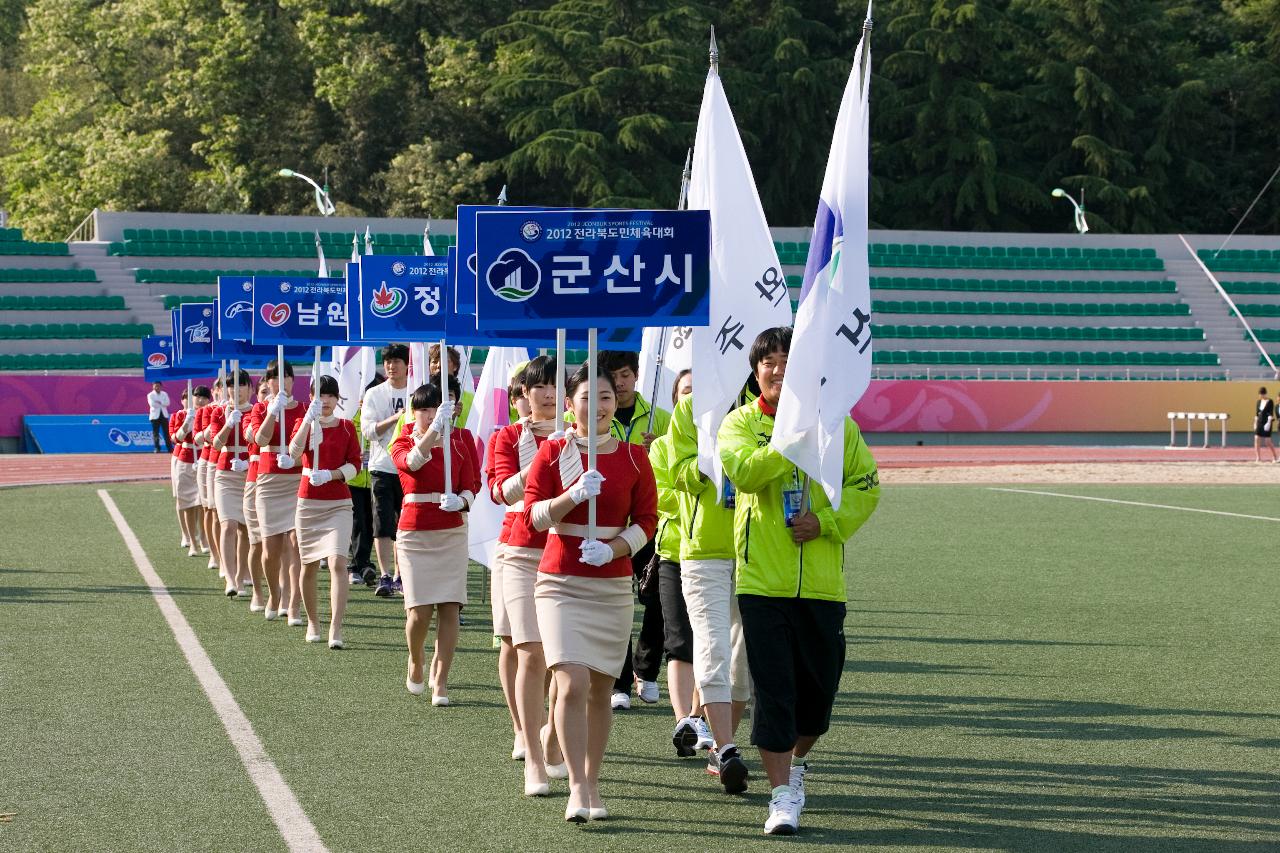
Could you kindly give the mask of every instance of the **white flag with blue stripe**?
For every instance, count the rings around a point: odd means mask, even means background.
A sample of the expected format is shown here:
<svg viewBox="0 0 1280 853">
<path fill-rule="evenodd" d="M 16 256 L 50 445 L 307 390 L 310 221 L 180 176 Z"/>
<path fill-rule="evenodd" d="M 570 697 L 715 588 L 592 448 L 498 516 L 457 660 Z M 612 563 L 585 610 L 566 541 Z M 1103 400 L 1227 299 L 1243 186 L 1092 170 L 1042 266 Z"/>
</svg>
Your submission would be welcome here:
<svg viewBox="0 0 1280 853">
<path fill-rule="evenodd" d="M 867 29 L 860 41 L 839 111 L 815 220 L 787 368 L 770 444 L 822 487 L 834 507 L 840 506 L 845 418 L 869 385 L 872 364 L 871 309 L 868 250 L 869 125 L 870 46 Z"/>
</svg>

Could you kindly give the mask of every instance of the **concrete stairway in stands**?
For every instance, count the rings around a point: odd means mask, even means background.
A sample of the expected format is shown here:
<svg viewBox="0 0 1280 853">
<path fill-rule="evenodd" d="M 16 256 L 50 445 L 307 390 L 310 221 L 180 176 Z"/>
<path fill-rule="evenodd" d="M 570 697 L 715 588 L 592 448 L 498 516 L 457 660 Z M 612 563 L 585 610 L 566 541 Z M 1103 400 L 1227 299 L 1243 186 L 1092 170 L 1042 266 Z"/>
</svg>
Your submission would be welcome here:
<svg viewBox="0 0 1280 853">
<path fill-rule="evenodd" d="M 134 322 L 153 324 L 157 334 L 167 334 L 170 326 L 169 314 L 163 307 L 162 301 L 137 284 L 133 273 L 125 267 L 125 258 L 106 255 L 108 243 L 102 242 L 76 242 L 70 244 L 71 256 L 80 267 L 94 269 L 104 292 L 109 295 L 119 295 L 124 297 Z"/>
<path fill-rule="evenodd" d="M 1166 277 L 1176 282 L 1179 298 L 1190 307 L 1195 324 L 1204 330 L 1209 349 L 1219 355 L 1221 368 L 1231 377 L 1258 373 L 1260 353 L 1252 341 L 1245 338 L 1245 328 L 1196 261 L 1188 259 L 1172 259 L 1165 257 Z"/>
</svg>

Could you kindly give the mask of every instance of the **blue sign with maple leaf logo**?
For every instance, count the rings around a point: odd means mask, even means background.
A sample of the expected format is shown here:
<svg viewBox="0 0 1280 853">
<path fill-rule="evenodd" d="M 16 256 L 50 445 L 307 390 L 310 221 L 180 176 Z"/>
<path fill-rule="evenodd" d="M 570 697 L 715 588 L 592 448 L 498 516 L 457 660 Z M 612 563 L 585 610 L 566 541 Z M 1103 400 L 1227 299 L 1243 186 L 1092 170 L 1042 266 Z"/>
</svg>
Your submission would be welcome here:
<svg viewBox="0 0 1280 853">
<path fill-rule="evenodd" d="M 357 282 L 359 311 L 358 335 L 360 340 L 411 342 L 439 341 L 445 334 L 449 292 L 452 285 L 452 272 L 447 256 L 391 256 L 367 255 L 360 258 Z"/>
</svg>

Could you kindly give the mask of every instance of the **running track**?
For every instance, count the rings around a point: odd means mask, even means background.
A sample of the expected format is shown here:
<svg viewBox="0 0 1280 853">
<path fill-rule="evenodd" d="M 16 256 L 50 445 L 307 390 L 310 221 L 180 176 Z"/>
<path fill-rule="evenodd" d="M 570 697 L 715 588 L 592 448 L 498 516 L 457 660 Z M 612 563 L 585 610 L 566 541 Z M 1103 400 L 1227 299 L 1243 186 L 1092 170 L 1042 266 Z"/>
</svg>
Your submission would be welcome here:
<svg viewBox="0 0 1280 853">
<path fill-rule="evenodd" d="M 911 446 L 877 446 L 872 442 L 873 453 L 883 468 L 966 467 L 1018 464 L 1186 462 L 1250 462 L 1254 451 L 1249 447 L 1168 450 L 1162 447 L 1095 447 L 1016 445 L 1011 446 L 961 445 Z M 167 480 L 169 476 L 169 458 L 167 454 L 65 454 L 49 455 L 27 454 L 0 454 L 0 487 L 38 485 Z"/>
</svg>

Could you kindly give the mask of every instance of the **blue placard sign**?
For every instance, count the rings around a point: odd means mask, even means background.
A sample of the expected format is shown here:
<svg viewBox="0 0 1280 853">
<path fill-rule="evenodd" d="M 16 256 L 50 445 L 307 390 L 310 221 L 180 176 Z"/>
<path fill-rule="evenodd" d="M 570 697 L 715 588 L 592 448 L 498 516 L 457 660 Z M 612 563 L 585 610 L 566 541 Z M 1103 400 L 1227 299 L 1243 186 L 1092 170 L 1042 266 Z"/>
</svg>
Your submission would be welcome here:
<svg viewBox="0 0 1280 853">
<path fill-rule="evenodd" d="M 709 283 L 710 219 L 708 211 L 580 211 L 482 212 L 477 214 L 477 312 L 479 328 L 604 328 L 640 325 L 706 325 L 709 321 Z"/>
<path fill-rule="evenodd" d="M 199 378 L 209 375 L 209 365 L 194 367 L 181 367 L 176 365 L 176 357 L 171 336 L 152 336 L 144 336 L 141 340 L 145 379 L 149 381 L 166 381 L 172 379 Z"/>
<path fill-rule="evenodd" d="M 459 205 L 457 209 L 457 223 L 456 244 L 457 256 L 456 279 L 457 283 L 456 300 L 462 313 L 475 313 L 474 286 L 477 276 L 477 234 L 476 230 L 477 214 L 481 212 L 530 212 L 567 209 L 538 206 Z"/>
<path fill-rule="evenodd" d="M 361 313 L 359 285 L 360 281 L 360 266 L 358 262 L 350 262 L 345 265 L 347 296 L 347 318 L 359 318 Z M 382 340 L 372 340 L 361 337 L 358 319 L 349 319 L 347 344 L 362 346 L 382 346 L 390 342 Z"/>
<path fill-rule="evenodd" d="M 315 346 L 346 345 L 348 322 L 345 278 L 255 276 L 252 285 L 253 304 L 251 338 L 254 345 L 304 345 Z"/>
<path fill-rule="evenodd" d="M 178 310 L 177 360 L 179 364 L 191 365 L 212 361 L 212 343 L 215 320 L 213 302 L 192 302 L 181 305 Z"/>
<path fill-rule="evenodd" d="M 448 299 L 451 294 L 453 275 L 447 256 L 388 256 L 369 255 L 361 257 L 359 277 L 360 339 L 413 342 L 437 341 L 445 335 Z"/>
<path fill-rule="evenodd" d="M 219 276 L 217 283 L 217 303 L 219 307 L 217 318 L 217 337 L 224 340 L 251 341 L 253 308 L 252 297 L 252 276 L 236 276 Z"/>
</svg>

